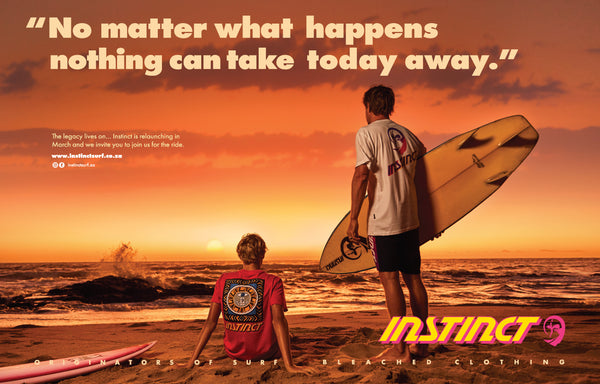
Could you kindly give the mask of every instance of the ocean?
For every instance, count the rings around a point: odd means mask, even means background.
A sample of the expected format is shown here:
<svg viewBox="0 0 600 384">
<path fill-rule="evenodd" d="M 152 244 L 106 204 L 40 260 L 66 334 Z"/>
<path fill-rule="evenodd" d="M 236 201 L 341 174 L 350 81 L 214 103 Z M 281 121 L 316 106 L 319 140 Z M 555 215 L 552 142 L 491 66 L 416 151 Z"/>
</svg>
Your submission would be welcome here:
<svg viewBox="0 0 600 384">
<path fill-rule="evenodd" d="M 203 284 L 211 286 L 222 273 L 240 268 L 240 263 L 172 262 L 99 262 L 95 263 L 0 263 L 0 327 L 13 327 L 21 325 L 38 325 L 42 326 L 205 319 L 211 295 L 191 295 L 184 292 L 151 300 L 134 297 L 127 302 L 106 303 L 102 302 L 83 302 L 64 296 L 53 296 L 48 294 L 51 290 L 79 283 L 91 282 L 104 276 L 114 275 L 163 290 Z M 597 308 L 600 304 L 600 258 L 570 259 L 551 258 L 547 259 L 425 259 L 422 263 L 423 279 L 427 289 L 431 306 L 482 305 L 496 306 L 511 305 L 557 307 L 582 307 Z M 282 278 L 290 314 L 298 314 L 385 309 L 383 292 L 375 270 L 345 275 L 335 275 L 322 272 L 315 261 L 271 263 L 263 264 L 263 269 Z M 38 303 L 32 307 L 14 304 Z"/>
</svg>

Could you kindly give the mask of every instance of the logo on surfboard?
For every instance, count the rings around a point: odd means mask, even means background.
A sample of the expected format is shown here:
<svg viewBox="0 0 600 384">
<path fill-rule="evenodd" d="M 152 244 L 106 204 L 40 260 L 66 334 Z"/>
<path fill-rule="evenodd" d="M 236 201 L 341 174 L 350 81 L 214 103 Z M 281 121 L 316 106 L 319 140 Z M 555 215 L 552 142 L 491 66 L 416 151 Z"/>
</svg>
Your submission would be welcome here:
<svg viewBox="0 0 600 384">
<path fill-rule="evenodd" d="M 363 237 L 359 237 L 360 241 L 356 242 L 350 240 L 349 237 L 345 237 L 341 243 L 341 249 L 342 255 L 346 258 L 350 260 L 356 260 L 360 258 L 364 254 L 369 251 L 369 245 L 367 239 Z"/>
<path fill-rule="evenodd" d="M 342 254 L 323 267 L 327 272 L 336 266 L 346 260 L 357 260 L 369 251 L 369 245 L 367 239 L 363 237 L 359 237 L 359 241 L 357 242 L 350 240 L 347 236 L 342 239 L 340 245 L 340 249 Z"/>
</svg>

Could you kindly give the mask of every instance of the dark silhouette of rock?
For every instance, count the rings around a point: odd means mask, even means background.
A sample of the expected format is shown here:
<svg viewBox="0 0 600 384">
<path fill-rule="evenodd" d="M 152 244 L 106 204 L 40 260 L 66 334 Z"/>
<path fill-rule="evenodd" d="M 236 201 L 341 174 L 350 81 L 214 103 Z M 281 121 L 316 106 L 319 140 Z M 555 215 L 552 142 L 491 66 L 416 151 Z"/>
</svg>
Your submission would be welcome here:
<svg viewBox="0 0 600 384">
<path fill-rule="evenodd" d="M 43 307 L 47 304 L 57 300 L 66 301 L 76 301 L 91 304 L 129 303 L 134 302 L 149 302 L 168 297 L 212 295 L 213 291 L 213 286 L 198 283 L 190 284 L 182 284 L 176 289 L 171 288 L 167 289 L 160 286 L 156 286 L 141 278 L 124 278 L 111 275 L 88 281 L 50 290 L 45 296 L 29 296 L 21 295 L 10 298 L 0 297 L 0 308 L 33 310 L 38 311 L 43 311 Z"/>
<path fill-rule="evenodd" d="M 127 278 L 112 276 L 106 276 L 101 278 L 81 283 L 74 284 L 62 288 L 50 290 L 47 295 L 54 296 L 61 296 L 61 300 L 78 301 L 91 304 L 112 303 L 143 302 L 148 302 L 167 297 L 177 296 L 208 295 L 212 294 L 212 287 L 202 284 L 182 284 L 178 289 L 165 289 L 159 286 L 154 286 L 144 279 L 136 278 Z"/>
<path fill-rule="evenodd" d="M 193 284 L 182 283 L 177 289 L 171 290 L 165 290 L 164 294 L 168 296 L 183 296 L 206 295 L 212 295 L 214 287 L 205 284 L 199 283 L 191 283 Z"/>
<path fill-rule="evenodd" d="M 53 289 L 47 293 L 51 296 L 62 296 L 61 299 L 68 301 L 79 301 L 91 304 L 114 303 L 139 302 L 148 302 L 156 300 L 160 297 L 161 288 L 152 286 L 145 280 L 137 278 L 125 278 L 113 276 L 106 276 L 94 280 L 78 283 L 61 288 Z"/>
<path fill-rule="evenodd" d="M 32 310 L 36 309 L 41 306 L 45 305 L 45 303 L 40 303 L 40 299 L 30 299 L 26 296 L 22 295 L 18 295 L 11 298 L 3 298 L 0 301 L 0 308 L 4 308 L 15 309 L 15 308 L 22 309 Z"/>
</svg>

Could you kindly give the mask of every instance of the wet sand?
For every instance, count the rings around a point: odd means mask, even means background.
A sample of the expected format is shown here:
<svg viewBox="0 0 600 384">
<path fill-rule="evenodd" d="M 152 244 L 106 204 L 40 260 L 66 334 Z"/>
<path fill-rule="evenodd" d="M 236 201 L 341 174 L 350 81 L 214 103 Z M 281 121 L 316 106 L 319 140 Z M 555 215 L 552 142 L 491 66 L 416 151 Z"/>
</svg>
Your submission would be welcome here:
<svg viewBox="0 0 600 384">
<path fill-rule="evenodd" d="M 200 359 L 200 365 L 190 370 L 180 366 L 186 363 L 193 350 L 204 320 L 140 323 L 42 327 L 23 326 L 0 330 L 0 366 L 19 364 L 36 360 L 58 360 L 66 357 L 120 348 L 156 340 L 157 344 L 130 364 L 126 362 L 87 375 L 65 380 L 60 383 L 254 383 L 258 382 L 315 383 L 494 383 L 600 383 L 600 311 L 581 308 L 568 308 L 455 306 L 430 308 L 430 316 L 490 316 L 498 321 L 510 316 L 540 316 L 544 319 L 552 315 L 562 316 L 566 325 L 566 333 L 562 342 L 555 347 L 544 341 L 547 337 L 540 326 L 533 327 L 522 344 L 481 344 L 434 343 L 430 347 L 430 355 L 425 358 L 406 361 L 384 361 L 373 358 L 386 348 L 378 340 L 388 323 L 386 310 L 287 316 L 292 336 L 292 352 L 296 365 L 312 366 L 317 373 L 309 376 L 287 373 L 281 361 L 250 362 L 230 360 L 224 353 L 222 323 L 218 326 Z"/>
</svg>

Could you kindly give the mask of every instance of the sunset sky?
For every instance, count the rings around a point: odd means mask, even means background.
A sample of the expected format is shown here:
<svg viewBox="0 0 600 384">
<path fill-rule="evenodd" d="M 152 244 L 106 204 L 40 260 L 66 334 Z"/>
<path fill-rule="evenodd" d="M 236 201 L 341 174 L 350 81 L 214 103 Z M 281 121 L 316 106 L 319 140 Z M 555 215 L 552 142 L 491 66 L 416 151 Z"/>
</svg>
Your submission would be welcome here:
<svg viewBox="0 0 600 384">
<path fill-rule="evenodd" d="M 600 80 L 600 2 L 596 1 L 378 1 L 175 1 L 4 1 L 0 3 L 2 53 L 0 66 L 0 262 L 33 261 L 99 261 L 123 242 L 130 242 L 146 260 L 234 260 L 236 243 L 244 233 L 255 232 L 265 237 L 272 260 L 295 259 L 317 260 L 327 239 L 350 206 L 350 182 L 354 165 L 354 134 L 365 122 L 361 96 L 369 86 L 381 83 L 395 88 L 398 103 L 392 118 L 414 131 L 430 150 L 455 135 L 506 116 L 523 114 L 541 134 L 534 152 L 496 194 L 421 251 L 424 258 L 499 257 L 599 257 L 599 205 Z M 306 16 L 324 25 L 332 23 L 436 25 L 436 37 L 379 37 L 370 45 L 360 38 L 349 45 L 341 37 L 306 38 Z M 103 47 L 113 56 L 120 47 L 127 55 L 161 55 L 162 73 L 148 77 L 143 70 L 50 70 L 50 55 L 84 56 Z M 183 148 L 101 149 L 52 149 L 52 134 L 107 135 L 111 144 L 137 141 L 112 138 L 114 134 L 178 134 Z M 207 23 L 207 28 L 199 38 L 100 39 L 100 23 L 149 23 L 151 18 L 179 23 Z M 381 61 L 376 69 L 308 69 L 307 52 L 340 57 L 355 47 L 359 55 L 398 56 L 388 76 L 381 76 Z M 406 69 L 405 58 L 410 55 L 490 55 L 480 76 L 473 76 L 474 62 L 466 69 Z M 245 14 L 255 23 L 277 27 L 287 18 L 293 25 L 290 38 L 219 38 L 214 23 L 241 23 Z M 227 69 L 227 52 L 235 50 L 238 55 L 256 55 L 261 47 L 270 54 L 291 56 L 295 62 L 292 69 Z M 219 55 L 222 69 L 175 70 L 168 67 L 172 55 Z M 92 29 L 90 38 L 49 38 L 50 18 L 71 18 L 73 24 L 84 23 Z M 124 154 L 124 159 L 69 160 L 65 163 L 94 163 L 95 168 L 53 168 L 51 154 L 72 153 Z M 514 59 L 500 59 L 504 49 L 519 50 Z M 41 18 L 46 17 L 42 28 L 25 28 Z"/>
</svg>

